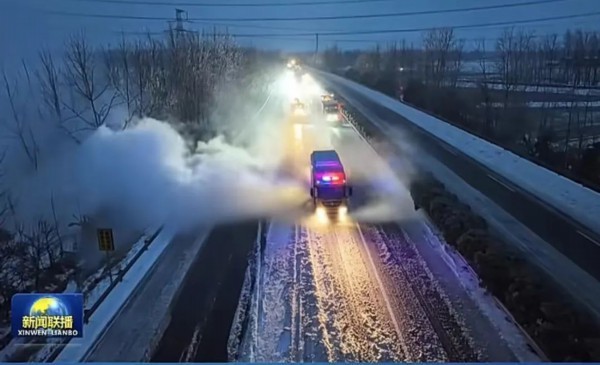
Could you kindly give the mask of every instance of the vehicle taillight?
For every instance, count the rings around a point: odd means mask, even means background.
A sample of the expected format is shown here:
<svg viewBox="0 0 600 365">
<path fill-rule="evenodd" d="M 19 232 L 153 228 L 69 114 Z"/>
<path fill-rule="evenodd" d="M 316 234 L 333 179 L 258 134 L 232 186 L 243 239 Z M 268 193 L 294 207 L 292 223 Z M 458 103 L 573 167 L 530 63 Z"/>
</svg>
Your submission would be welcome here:
<svg viewBox="0 0 600 365">
<path fill-rule="evenodd" d="M 320 178 L 320 182 L 321 181 L 327 184 L 333 184 L 335 185 L 340 184 L 344 184 L 345 182 L 345 177 L 343 173 L 325 173 L 327 174 L 323 174 Z"/>
</svg>

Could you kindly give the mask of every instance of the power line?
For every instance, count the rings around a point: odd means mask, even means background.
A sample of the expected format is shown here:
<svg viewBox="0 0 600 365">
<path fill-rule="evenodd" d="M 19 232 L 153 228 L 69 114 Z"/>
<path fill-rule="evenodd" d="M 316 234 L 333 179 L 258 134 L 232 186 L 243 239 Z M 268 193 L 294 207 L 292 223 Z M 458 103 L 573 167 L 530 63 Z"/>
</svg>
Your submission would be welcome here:
<svg viewBox="0 0 600 365">
<path fill-rule="evenodd" d="M 536 0 L 534 1 L 482 6 L 437 10 L 412 11 L 408 12 L 391 12 L 375 14 L 336 15 L 332 16 L 292 17 L 279 17 L 245 18 L 234 17 L 230 18 L 199 18 L 196 20 L 217 21 L 232 21 L 243 22 L 266 21 L 319 21 L 332 20 L 355 19 L 366 19 L 379 18 L 400 17 L 426 15 L 457 13 L 476 11 L 501 9 L 553 3 L 567 1 L 569 0 Z"/>
<path fill-rule="evenodd" d="M 435 27 L 414 28 L 396 29 L 371 30 L 359 31 L 329 32 L 319 32 L 319 36 L 332 36 L 355 35 L 378 34 L 409 33 L 423 32 L 438 29 L 444 27 L 454 29 L 475 29 L 502 26 L 512 26 L 522 24 L 531 24 L 541 22 L 591 17 L 600 15 L 600 12 L 591 12 L 589 13 L 577 14 L 549 17 L 510 21 L 461 25 L 446 25 Z M 313 37 L 315 32 L 306 33 L 254 34 L 242 34 L 228 33 L 228 35 L 241 38 L 296 37 Z M 159 34 L 164 34 L 164 32 L 160 32 Z M 129 34 L 133 34 L 131 31 Z"/>
<path fill-rule="evenodd" d="M 464 25 L 458 25 L 454 26 L 450 25 L 442 26 L 453 29 L 471 29 L 484 28 L 496 26 L 508 26 L 522 24 L 528 24 L 556 20 L 562 20 L 589 17 L 598 16 L 600 12 L 592 12 L 590 13 L 576 14 L 561 16 L 538 18 L 522 20 L 487 23 Z M 438 29 L 441 27 L 431 27 L 427 28 L 386 29 L 383 30 L 363 31 L 331 32 L 318 32 L 320 36 L 324 35 L 328 36 L 345 35 L 383 34 L 423 32 Z M 305 41 L 301 38 L 291 38 L 294 37 L 314 37 L 315 32 L 309 33 L 252 34 L 244 34 L 226 33 L 227 35 L 239 38 L 260 38 L 283 39 L 300 40 Z M 351 40 L 337 39 L 328 39 L 327 42 L 375 42 L 373 43 L 393 42 L 393 40 L 355 39 Z M 140 32 L 123 32 L 127 34 L 139 34 L 144 35 L 151 34 L 156 35 L 165 33 L 163 32 L 146 33 Z M 465 38 L 463 39 L 475 41 L 484 39 L 486 38 Z M 542 37 L 546 35 L 531 35 L 534 37 Z M 193 33 L 198 31 L 189 31 Z"/>
<path fill-rule="evenodd" d="M 268 21 L 316 21 L 333 20 L 356 19 L 382 18 L 442 14 L 466 12 L 507 8 L 511 8 L 552 3 L 568 1 L 570 0 L 536 0 L 533 1 L 473 7 L 438 10 L 433 10 L 389 13 L 369 14 L 360 14 L 340 16 L 295 17 L 279 18 L 275 17 L 267 18 L 240 18 L 236 17 L 210 18 L 189 18 L 190 21 L 228 21 L 245 22 Z M 100 18 L 121 19 L 134 20 L 158 20 L 162 21 L 169 20 L 169 18 L 147 16 L 125 15 L 101 14 L 77 13 L 54 11 L 45 11 L 49 14 L 81 17 Z"/>
<path fill-rule="evenodd" d="M 252 24 L 237 24 L 229 22 L 217 22 L 195 21 L 188 21 L 186 22 L 193 24 L 202 24 L 210 26 L 216 26 L 230 28 L 264 29 L 277 30 L 288 30 L 304 32 L 311 32 L 305 34 L 303 33 L 298 36 L 305 36 L 309 35 L 311 39 L 315 32 L 323 33 L 324 32 L 333 32 L 338 30 L 316 28 L 301 28 L 295 27 L 275 26 Z M 354 42 L 371 42 L 375 43 L 384 42 L 387 40 L 377 39 L 370 39 L 360 40 L 351 40 Z M 584 22 L 596 22 L 592 18 L 587 20 L 583 20 L 577 25 L 580 25 Z M 555 24 L 544 24 L 542 25 L 538 25 L 538 27 L 552 26 Z M 131 34 L 140 34 L 140 32 L 128 32 Z M 471 40 L 481 40 L 481 38 L 474 38 Z M 534 37 L 538 37 L 538 35 L 534 35 Z M 168 20 L 172 20 L 170 17 Z M 563 20 L 569 20 L 568 18 Z"/>
<path fill-rule="evenodd" d="M 586 13 L 560 16 L 558 16 L 510 21 L 484 23 L 464 25 L 447 25 L 432 27 L 398 29 L 369 30 L 359 31 L 322 32 L 318 33 L 325 36 L 348 35 L 384 34 L 399 33 L 409 33 L 429 31 L 441 28 L 464 29 L 474 29 L 501 26 L 507 26 L 523 24 L 528 24 L 548 21 L 581 18 L 596 16 L 600 15 L 600 12 L 590 12 Z M 271 36 L 274 34 L 236 34 L 235 37 L 254 37 Z M 282 36 L 310 36 L 314 35 L 314 31 L 313 33 L 298 33 L 278 34 Z"/>
<path fill-rule="evenodd" d="M 327 5 L 341 5 L 352 4 L 399 1 L 397 0 L 326 0 L 310 2 L 306 1 L 279 3 L 258 2 L 252 3 L 218 3 L 196 2 L 175 2 L 153 1 L 116 0 L 73 0 L 71 1 L 100 3 L 105 3 L 129 5 L 169 6 L 207 7 L 281 7 L 304 6 Z"/>
</svg>

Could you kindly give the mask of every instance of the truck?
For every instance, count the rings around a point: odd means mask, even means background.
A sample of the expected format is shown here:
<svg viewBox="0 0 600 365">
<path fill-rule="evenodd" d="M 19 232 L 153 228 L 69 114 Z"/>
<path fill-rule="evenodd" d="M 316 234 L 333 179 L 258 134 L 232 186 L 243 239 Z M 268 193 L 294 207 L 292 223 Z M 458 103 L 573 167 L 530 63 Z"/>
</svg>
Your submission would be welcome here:
<svg viewBox="0 0 600 365">
<path fill-rule="evenodd" d="M 322 112 L 327 122 L 341 122 L 340 107 L 339 102 L 329 99 L 331 100 L 326 100 L 322 101 Z"/>
<path fill-rule="evenodd" d="M 352 188 L 347 180 L 347 176 L 339 156 L 335 150 L 318 150 L 312 152 L 310 157 L 311 167 L 311 183 L 310 194 L 313 201 L 313 205 L 317 215 L 335 217 L 344 216 L 347 212 L 349 199 L 352 195 Z"/>
</svg>

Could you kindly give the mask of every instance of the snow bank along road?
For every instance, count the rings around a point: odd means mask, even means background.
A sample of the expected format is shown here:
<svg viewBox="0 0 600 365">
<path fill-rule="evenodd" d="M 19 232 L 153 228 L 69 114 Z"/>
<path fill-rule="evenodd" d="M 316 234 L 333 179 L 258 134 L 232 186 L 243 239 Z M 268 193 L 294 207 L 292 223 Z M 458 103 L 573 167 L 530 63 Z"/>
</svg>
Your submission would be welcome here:
<svg viewBox="0 0 600 365">
<path fill-rule="evenodd" d="M 483 314 L 485 303 L 474 299 L 474 292 L 465 291 L 466 286 L 435 249 L 443 246 L 430 243 L 436 238 L 423 227 L 424 222 L 415 216 L 399 225 L 395 223 L 370 225 L 349 220 L 345 223 L 325 225 L 315 223 L 312 217 L 293 221 L 275 220 L 270 223 L 262 258 L 256 272 L 248 320 L 235 360 L 265 362 L 305 361 L 309 362 L 340 361 L 380 362 L 401 361 L 534 361 L 538 359 L 515 326 L 508 324 L 498 308 L 488 304 L 487 312 L 497 312 L 496 321 Z M 395 179 L 391 172 L 383 178 L 382 162 L 351 128 L 344 128 L 333 135 L 331 140 L 351 174 L 357 170 L 373 170 L 376 179 Z M 354 209 L 366 208 L 375 198 L 371 192 L 376 191 L 374 181 L 359 182 L 355 186 Z M 392 204 L 402 204 L 397 196 L 384 196 Z M 326 147 L 321 140 L 306 150 Z M 310 134 L 310 127 L 303 126 L 302 138 Z M 510 343 L 502 338 L 513 338 Z M 322 131 L 313 132 L 322 136 Z"/>
<path fill-rule="evenodd" d="M 437 126 L 433 126 L 434 118 L 343 78 L 319 72 L 319 76 L 333 89 L 351 102 L 386 134 L 393 135 L 394 128 L 404 136 L 399 142 L 410 140 L 416 142 L 420 148 L 446 166 L 467 183 L 486 196 L 537 235 L 594 277 L 600 280 L 600 266 L 596 261 L 600 254 L 600 219 L 600 195 L 534 164 L 526 161 L 499 148 L 461 131 L 446 131 L 448 124 L 437 120 Z M 462 144 L 460 138 L 460 133 L 464 134 Z"/>
</svg>

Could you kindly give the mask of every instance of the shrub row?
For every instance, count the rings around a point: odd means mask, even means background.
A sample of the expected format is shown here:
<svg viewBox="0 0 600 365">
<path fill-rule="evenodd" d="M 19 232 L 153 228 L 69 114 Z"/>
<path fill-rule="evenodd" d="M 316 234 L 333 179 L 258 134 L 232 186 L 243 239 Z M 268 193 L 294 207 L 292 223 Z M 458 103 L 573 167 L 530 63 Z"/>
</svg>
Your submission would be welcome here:
<svg viewBox="0 0 600 365">
<path fill-rule="evenodd" d="M 600 325 L 592 322 L 576 305 L 566 300 L 567 296 L 538 268 L 527 262 L 516 252 L 489 231 L 486 221 L 471 210 L 469 206 L 459 201 L 458 197 L 450 192 L 430 174 L 423 174 L 421 179 L 414 181 L 409 188 L 416 206 L 426 211 L 443 235 L 446 242 L 453 247 L 467 260 L 479 277 L 480 284 L 501 301 L 518 322 L 552 361 L 600 361 Z M 349 114 L 349 119 L 365 137 L 374 145 L 385 145 L 385 137 L 366 119 L 355 109 L 346 103 L 345 113 Z"/>
<path fill-rule="evenodd" d="M 410 192 L 417 206 L 425 210 L 442 233 L 447 243 L 454 247 L 470 264 L 479 276 L 481 285 L 498 298 L 552 361 L 600 361 L 600 328 L 586 317 L 579 308 L 564 299 L 564 293 L 553 284 L 540 269 L 530 264 L 489 232 L 486 222 L 472 211 L 468 205 L 460 202 L 456 196 L 445 189 L 444 185 L 429 175 L 413 183 L 410 187 Z"/>
</svg>

